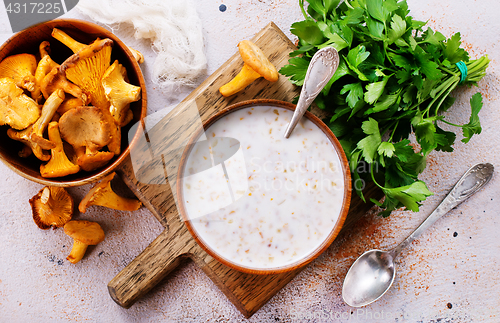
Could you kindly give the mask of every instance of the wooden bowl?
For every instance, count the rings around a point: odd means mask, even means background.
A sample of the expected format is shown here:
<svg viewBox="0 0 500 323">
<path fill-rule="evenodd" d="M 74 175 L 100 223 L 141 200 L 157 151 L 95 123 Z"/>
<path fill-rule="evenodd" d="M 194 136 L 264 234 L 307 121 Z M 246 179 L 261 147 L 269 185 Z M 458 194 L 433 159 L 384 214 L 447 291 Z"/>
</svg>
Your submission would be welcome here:
<svg viewBox="0 0 500 323">
<path fill-rule="evenodd" d="M 193 237 L 202 248 L 209 254 L 220 262 L 234 269 L 251 274 L 277 274 L 293 270 L 306 265 L 319 256 L 334 240 L 340 231 L 346 218 L 350 204 L 351 194 L 351 180 L 348 162 L 344 152 L 339 142 L 330 129 L 318 118 L 310 112 L 306 112 L 304 116 L 320 128 L 332 144 L 339 157 L 343 175 L 344 185 L 343 198 L 342 205 L 339 216 L 332 229 L 319 246 L 306 256 L 299 259 L 295 262 L 278 267 L 266 268 L 261 268 L 249 267 L 232 261 L 223 257 L 200 237 L 188 216 L 183 198 L 183 186 L 182 182 L 189 154 L 204 131 L 200 131 L 193 136 L 186 148 L 181 159 L 180 164 L 176 187 L 177 195 L 177 205 L 182 219 Z M 290 103 L 276 100 L 259 99 L 241 102 L 224 109 L 212 117 L 204 123 L 203 128 L 206 130 L 218 120 L 235 111 L 246 108 L 258 106 L 272 106 L 286 109 L 294 111 L 296 106 Z"/>
<path fill-rule="evenodd" d="M 23 147 L 22 143 L 10 139 L 7 135 L 8 126 L 0 126 L 0 159 L 11 169 L 18 174 L 30 180 L 46 185 L 66 187 L 83 185 L 100 179 L 116 169 L 130 153 L 130 145 L 134 144 L 139 136 L 136 132 L 129 146 L 128 133 L 132 125 L 144 118 L 147 111 L 147 99 L 145 81 L 140 68 L 127 46 L 116 36 L 104 28 L 89 22 L 73 19 L 57 19 L 28 28 L 14 35 L 0 47 L 0 61 L 11 55 L 23 53 L 37 54 L 39 50 L 39 44 L 43 41 L 49 41 L 51 46 L 51 58 L 59 64 L 74 53 L 69 49 L 50 35 L 54 27 L 62 30 L 79 42 L 89 44 L 97 38 L 111 38 L 114 42 L 112 52 L 111 63 L 117 59 L 127 70 L 129 83 L 142 87 L 141 100 L 131 103 L 130 108 L 133 112 L 135 119 L 122 129 L 121 154 L 113 158 L 106 166 L 91 172 L 80 171 L 76 174 L 58 178 L 43 178 L 40 174 L 40 168 L 41 162 L 33 155 L 27 158 L 18 157 L 18 153 Z"/>
</svg>

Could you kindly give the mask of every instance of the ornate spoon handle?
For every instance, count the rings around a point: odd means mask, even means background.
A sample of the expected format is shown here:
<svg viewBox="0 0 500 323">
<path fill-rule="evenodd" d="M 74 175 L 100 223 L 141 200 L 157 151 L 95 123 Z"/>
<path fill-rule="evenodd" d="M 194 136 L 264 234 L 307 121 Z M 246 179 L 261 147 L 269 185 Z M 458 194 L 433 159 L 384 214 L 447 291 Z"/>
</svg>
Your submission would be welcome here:
<svg viewBox="0 0 500 323">
<path fill-rule="evenodd" d="M 339 64 L 339 59 L 338 52 L 332 47 L 326 47 L 316 52 L 309 65 L 296 109 L 288 126 L 285 133 L 285 138 L 288 138 L 303 115 L 310 105 L 332 77 L 337 69 Z"/>
<path fill-rule="evenodd" d="M 390 252 L 393 258 L 399 254 L 401 250 L 407 246 L 424 231 L 428 229 L 436 221 L 449 211 L 457 206 L 471 196 L 489 182 L 493 175 L 494 171 L 493 165 L 489 163 L 482 163 L 472 167 L 464 174 L 434 211 L 421 223 L 419 227 L 404 240 L 393 249 Z"/>
</svg>

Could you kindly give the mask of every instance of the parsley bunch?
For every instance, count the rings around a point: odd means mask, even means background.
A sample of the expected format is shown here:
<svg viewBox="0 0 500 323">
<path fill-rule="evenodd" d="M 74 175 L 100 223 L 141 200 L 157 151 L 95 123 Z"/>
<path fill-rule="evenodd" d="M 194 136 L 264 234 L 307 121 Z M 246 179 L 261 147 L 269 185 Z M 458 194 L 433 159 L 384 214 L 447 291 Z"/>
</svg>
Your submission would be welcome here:
<svg viewBox="0 0 500 323">
<path fill-rule="evenodd" d="M 382 216 L 388 216 L 392 210 L 404 207 L 417 212 L 421 202 L 432 194 L 423 181 L 417 179 L 426 166 L 426 158 L 432 150 L 451 151 L 456 138 L 455 133 L 443 130 L 439 125 L 445 123 L 462 128 L 464 137 L 462 141 L 467 143 L 473 135 L 481 132 L 478 114 L 482 106 L 482 98 L 480 92 L 472 96 L 470 122 L 464 125 L 452 125 L 440 113 L 449 109 L 455 100 L 449 94 L 460 84 L 476 84 L 484 75 L 489 62 L 487 56 L 471 61 L 467 52 L 461 48 L 460 32 L 448 39 L 430 28 L 423 29 L 426 23 L 414 20 L 410 15 L 406 1 L 388 0 L 324 0 L 307 0 L 309 4 L 306 9 L 303 0 L 298 0 L 305 20 L 293 24 L 290 31 L 299 38 L 298 50 L 293 52 L 288 64 L 281 69 L 280 73 L 289 77 L 295 85 L 302 85 L 311 58 L 317 50 L 330 45 L 339 52 L 341 65 L 315 102 L 320 108 L 329 110 L 334 115 L 326 122 L 339 139 L 349 160 L 355 189 L 360 197 L 365 200 L 362 192 L 364 180 L 371 180 L 386 193 L 384 202 L 372 201 L 384 209 Z M 462 75 L 456 63 L 464 62 L 468 71 L 466 79 L 461 80 Z M 408 138 L 413 131 L 418 145 L 412 145 Z"/>
</svg>

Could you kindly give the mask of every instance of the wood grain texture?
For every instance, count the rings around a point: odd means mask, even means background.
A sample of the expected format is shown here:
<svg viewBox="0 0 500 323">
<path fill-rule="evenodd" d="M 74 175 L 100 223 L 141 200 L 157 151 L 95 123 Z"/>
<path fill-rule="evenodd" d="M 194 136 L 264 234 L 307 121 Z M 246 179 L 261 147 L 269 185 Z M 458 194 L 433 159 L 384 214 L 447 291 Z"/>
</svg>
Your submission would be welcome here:
<svg viewBox="0 0 500 323">
<path fill-rule="evenodd" d="M 134 154 L 134 160 L 128 158 L 118 171 L 125 182 L 165 228 L 164 232 L 155 240 L 107 285 L 113 299 L 123 307 L 129 307 L 168 275 L 180 262 L 182 258 L 189 257 L 204 271 L 229 299 L 246 317 L 250 317 L 284 286 L 298 274 L 301 269 L 276 275 L 251 275 L 234 270 L 218 262 L 198 246 L 180 219 L 171 187 L 175 187 L 172 176 L 176 170 L 177 165 L 175 161 L 183 151 L 176 149 L 178 143 L 186 143 L 197 127 L 216 113 L 234 103 L 251 99 L 264 98 L 281 100 L 290 102 L 299 94 L 299 89 L 282 76 L 273 84 L 260 78 L 245 90 L 230 98 L 224 98 L 218 92 L 218 88 L 237 74 L 243 65 L 240 55 L 236 53 L 182 102 L 166 117 L 150 130 L 145 131 L 144 138 L 136 144 L 139 154 Z M 275 24 L 270 23 L 252 39 L 264 52 L 278 69 L 285 65 L 289 58 L 288 54 L 296 48 Z M 342 231 L 346 229 L 364 214 L 371 206 L 360 201 L 354 194 L 351 203 L 351 208 Z M 367 198 L 381 198 L 381 192 L 370 186 L 366 193 Z M 312 112 L 321 118 L 325 116 L 324 112 L 316 108 L 312 108 Z M 194 120 L 192 110 L 194 106 L 199 111 L 199 121 Z"/>
</svg>

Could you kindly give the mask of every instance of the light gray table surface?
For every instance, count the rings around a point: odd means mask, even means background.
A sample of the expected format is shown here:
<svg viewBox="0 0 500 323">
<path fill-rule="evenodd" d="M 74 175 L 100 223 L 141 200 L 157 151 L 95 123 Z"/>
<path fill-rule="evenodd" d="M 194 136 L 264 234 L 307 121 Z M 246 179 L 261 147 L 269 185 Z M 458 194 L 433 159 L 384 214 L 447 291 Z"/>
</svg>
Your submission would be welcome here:
<svg viewBox="0 0 500 323">
<path fill-rule="evenodd" d="M 499 70 L 500 66 L 500 2 L 493 0 L 419 0 L 408 0 L 411 15 L 449 37 L 459 30 L 466 48 L 474 59 L 487 53 L 491 60 L 487 75 L 476 88 L 462 88 L 452 94 L 459 99 L 448 113 L 449 122 L 468 123 L 469 97 L 478 90 L 484 95 L 484 106 L 480 114 L 483 131 L 466 145 L 460 142 L 460 133 L 453 153 L 432 153 L 422 177 L 435 194 L 427 200 L 419 213 L 397 212 L 385 219 L 369 213 L 347 233 L 340 236 L 326 251 L 248 320 L 234 307 L 203 272 L 192 262 L 183 265 L 151 292 L 129 309 L 124 309 L 115 304 L 108 294 L 107 283 L 151 242 L 164 229 L 146 208 L 134 212 L 123 212 L 94 207 L 76 218 L 100 222 L 106 233 L 105 241 L 90 250 L 80 263 L 73 265 L 66 260 L 73 242 L 61 229 L 42 231 L 34 225 L 28 200 L 43 187 L 18 176 L 0 162 L 0 322 L 322 322 L 498 322 L 500 318 L 500 248 L 499 231 L 500 189 L 497 173 L 488 186 L 438 222 L 400 255 L 394 286 L 382 299 L 361 309 L 355 309 L 344 304 L 341 298 L 342 281 L 350 265 L 362 252 L 371 248 L 390 248 L 406 237 L 439 202 L 467 168 L 478 162 L 491 162 L 500 170 Z M 233 54 L 239 41 L 250 38 L 272 20 L 294 41 L 289 31 L 291 23 L 303 19 L 296 0 L 202 0 L 194 2 L 202 21 L 208 63 L 207 76 L 211 74 Z M 148 111 L 151 115 L 177 103 L 193 89 L 183 87 L 175 93 L 164 90 L 151 82 L 151 68 L 154 55 L 148 42 L 135 40 L 128 25 L 123 25 L 113 31 L 126 43 L 142 51 L 147 59 L 142 67 L 147 81 Z M 0 43 L 10 36 L 4 8 L 0 6 Z M 78 202 L 88 190 L 89 186 L 68 189 Z M 89 20 L 75 9 L 66 16 Z M 218 9 L 222 2 L 228 7 L 224 13 Z"/>
</svg>

